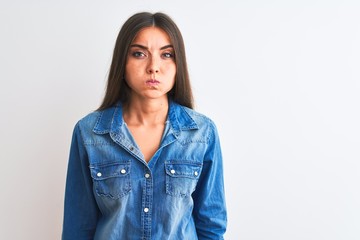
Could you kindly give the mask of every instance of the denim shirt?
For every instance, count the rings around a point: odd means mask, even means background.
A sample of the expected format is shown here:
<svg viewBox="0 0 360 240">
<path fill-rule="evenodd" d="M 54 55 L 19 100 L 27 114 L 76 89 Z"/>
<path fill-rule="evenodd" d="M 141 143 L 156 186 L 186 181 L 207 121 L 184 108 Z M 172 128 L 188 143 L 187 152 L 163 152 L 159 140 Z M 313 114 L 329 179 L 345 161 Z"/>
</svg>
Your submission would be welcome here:
<svg viewBox="0 0 360 240">
<path fill-rule="evenodd" d="M 62 240 L 81 240 L 85 239 L 106 240 L 151 240 L 171 240 L 222 239 L 226 229 L 227 219 L 224 191 L 223 166 L 219 139 L 215 125 L 210 119 L 192 110 L 170 101 L 166 126 L 160 146 L 147 164 L 122 117 L 122 108 L 121 103 L 102 111 L 98 111 L 91 113 L 79 121 L 75 126 L 71 145 L 66 184 L 63 229 Z"/>
</svg>

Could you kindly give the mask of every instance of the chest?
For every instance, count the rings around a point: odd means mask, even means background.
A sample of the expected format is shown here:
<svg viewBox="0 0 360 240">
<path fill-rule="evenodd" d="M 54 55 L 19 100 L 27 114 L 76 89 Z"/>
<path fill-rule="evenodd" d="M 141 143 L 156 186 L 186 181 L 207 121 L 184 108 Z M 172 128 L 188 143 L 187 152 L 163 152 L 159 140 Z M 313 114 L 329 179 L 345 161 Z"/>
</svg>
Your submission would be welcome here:
<svg viewBox="0 0 360 240">
<path fill-rule="evenodd" d="M 149 161 L 158 149 L 160 145 L 164 131 L 166 125 L 160 124 L 157 125 L 151 126 L 144 127 L 146 126 L 128 126 L 129 130 L 131 133 L 136 143 L 140 149 L 144 157 L 146 162 L 150 162 Z"/>
</svg>

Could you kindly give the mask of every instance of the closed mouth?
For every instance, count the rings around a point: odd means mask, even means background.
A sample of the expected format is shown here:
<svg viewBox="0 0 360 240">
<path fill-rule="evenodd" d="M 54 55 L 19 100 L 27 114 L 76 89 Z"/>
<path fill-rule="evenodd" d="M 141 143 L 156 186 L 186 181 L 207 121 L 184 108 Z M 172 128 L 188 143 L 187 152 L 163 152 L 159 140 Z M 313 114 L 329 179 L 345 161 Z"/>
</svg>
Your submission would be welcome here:
<svg viewBox="0 0 360 240">
<path fill-rule="evenodd" d="M 146 81 L 146 84 L 149 85 L 156 85 L 160 83 L 158 80 L 154 79 L 150 79 Z"/>
</svg>

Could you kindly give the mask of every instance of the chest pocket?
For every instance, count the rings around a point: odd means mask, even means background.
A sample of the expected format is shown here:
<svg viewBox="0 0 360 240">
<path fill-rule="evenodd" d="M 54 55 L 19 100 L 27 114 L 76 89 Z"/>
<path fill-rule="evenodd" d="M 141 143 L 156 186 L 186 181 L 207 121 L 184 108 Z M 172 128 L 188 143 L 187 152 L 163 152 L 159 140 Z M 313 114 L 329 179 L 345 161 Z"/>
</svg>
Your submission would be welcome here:
<svg viewBox="0 0 360 240">
<path fill-rule="evenodd" d="M 181 197 L 189 197 L 195 191 L 196 185 L 200 175 L 202 167 L 202 164 L 198 163 L 187 162 L 177 161 L 165 161 L 166 181 L 166 193 L 172 196 Z"/>
<path fill-rule="evenodd" d="M 94 184 L 94 188 L 98 196 L 107 197 L 113 199 L 117 199 L 122 197 L 126 195 L 131 191 L 130 170 L 130 161 L 128 162 L 114 163 L 103 165 L 94 165 L 90 166 L 91 176 L 93 180 Z"/>
</svg>

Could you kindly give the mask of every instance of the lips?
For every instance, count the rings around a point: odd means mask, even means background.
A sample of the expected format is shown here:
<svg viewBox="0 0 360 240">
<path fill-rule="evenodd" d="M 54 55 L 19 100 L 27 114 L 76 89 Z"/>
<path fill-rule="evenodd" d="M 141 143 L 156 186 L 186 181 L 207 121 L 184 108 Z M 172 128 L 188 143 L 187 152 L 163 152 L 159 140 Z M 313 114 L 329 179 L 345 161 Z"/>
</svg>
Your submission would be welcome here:
<svg viewBox="0 0 360 240">
<path fill-rule="evenodd" d="M 159 84 L 160 82 L 158 80 L 154 79 L 150 79 L 146 81 L 146 85 L 151 86 L 155 86 Z"/>
</svg>

